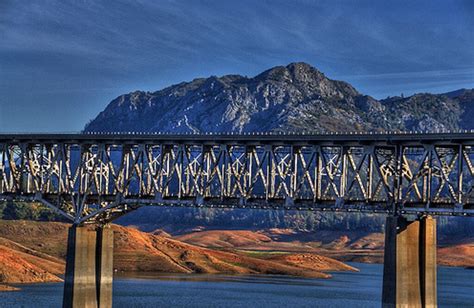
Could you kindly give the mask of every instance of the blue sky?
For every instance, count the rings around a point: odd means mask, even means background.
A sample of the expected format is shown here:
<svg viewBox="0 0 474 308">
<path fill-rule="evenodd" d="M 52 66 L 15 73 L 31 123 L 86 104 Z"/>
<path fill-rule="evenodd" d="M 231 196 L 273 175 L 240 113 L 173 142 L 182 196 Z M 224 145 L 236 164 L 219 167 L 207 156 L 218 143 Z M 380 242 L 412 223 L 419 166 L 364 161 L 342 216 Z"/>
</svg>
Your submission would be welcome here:
<svg viewBox="0 0 474 308">
<path fill-rule="evenodd" d="M 0 131 L 78 131 L 117 95 L 139 89 L 154 91 L 169 85 L 197 77 L 235 73 L 252 76 L 270 67 L 301 61 L 307 62 L 322 71 L 330 78 L 348 81 L 361 92 L 379 98 L 402 93 L 428 92 L 439 93 L 456 89 L 474 87 L 474 1 L 318 1 L 298 0 L 180 1 L 176 0 L 106 1 L 93 0 L 71 1 L 28 1 L 0 0 Z"/>
</svg>

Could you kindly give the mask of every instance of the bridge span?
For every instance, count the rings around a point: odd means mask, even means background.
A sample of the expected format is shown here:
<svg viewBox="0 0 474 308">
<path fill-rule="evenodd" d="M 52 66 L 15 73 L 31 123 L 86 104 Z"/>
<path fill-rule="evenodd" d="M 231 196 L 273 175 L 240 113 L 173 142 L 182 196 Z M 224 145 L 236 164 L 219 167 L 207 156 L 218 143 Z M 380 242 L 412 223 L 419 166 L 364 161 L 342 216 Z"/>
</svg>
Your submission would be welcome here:
<svg viewBox="0 0 474 308">
<path fill-rule="evenodd" d="M 389 132 L 379 133 L 271 134 L 174 134 L 112 133 L 63 134 L 0 134 L 0 200 L 17 200 L 41 202 L 72 222 L 69 238 L 64 300 L 64 307 L 81 307 L 88 304 L 104 307 L 111 305 L 113 235 L 107 225 L 116 218 L 144 205 L 184 206 L 326 211 L 387 213 L 383 303 L 388 307 L 403 306 L 436 307 L 436 236 L 434 215 L 474 216 L 474 132 L 457 132 L 421 133 Z M 97 233 L 89 232 L 83 225 L 96 223 Z"/>
</svg>

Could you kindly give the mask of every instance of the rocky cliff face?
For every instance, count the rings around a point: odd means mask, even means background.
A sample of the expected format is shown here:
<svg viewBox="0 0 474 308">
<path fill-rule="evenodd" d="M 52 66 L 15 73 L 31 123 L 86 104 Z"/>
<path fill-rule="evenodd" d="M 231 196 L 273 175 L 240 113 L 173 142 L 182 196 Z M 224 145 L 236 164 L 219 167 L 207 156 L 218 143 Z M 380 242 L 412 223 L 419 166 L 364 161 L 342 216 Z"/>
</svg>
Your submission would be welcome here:
<svg viewBox="0 0 474 308">
<path fill-rule="evenodd" d="M 137 91 L 122 95 L 115 99 L 92 121 L 85 127 L 85 131 L 134 131 L 153 132 L 157 131 L 181 133 L 186 132 L 198 132 L 309 131 L 315 132 L 328 131 L 395 130 L 433 130 L 473 128 L 474 124 L 471 120 L 474 113 L 474 90 L 460 90 L 444 94 L 417 94 L 407 98 L 397 97 L 378 100 L 360 93 L 346 82 L 332 80 L 313 67 L 305 63 L 292 63 L 285 67 L 281 66 L 270 69 L 252 78 L 237 75 L 203 78 L 177 84 L 156 92 Z"/>
</svg>

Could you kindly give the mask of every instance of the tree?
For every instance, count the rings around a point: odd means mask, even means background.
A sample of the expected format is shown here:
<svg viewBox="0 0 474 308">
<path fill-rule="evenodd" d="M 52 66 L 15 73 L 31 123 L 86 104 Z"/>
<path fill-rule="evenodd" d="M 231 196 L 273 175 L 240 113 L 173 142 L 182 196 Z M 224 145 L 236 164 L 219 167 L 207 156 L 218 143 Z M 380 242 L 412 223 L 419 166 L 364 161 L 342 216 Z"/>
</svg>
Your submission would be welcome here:
<svg viewBox="0 0 474 308">
<path fill-rule="evenodd" d="M 17 203 L 10 201 L 8 201 L 3 211 L 3 219 L 11 220 L 20 219 L 31 219 L 33 215 L 32 210 L 27 204 L 21 203 Z"/>
<path fill-rule="evenodd" d="M 0 202 L 0 219 L 3 219 L 3 212 L 6 206 L 6 203 L 4 202 Z"/>
</svg>

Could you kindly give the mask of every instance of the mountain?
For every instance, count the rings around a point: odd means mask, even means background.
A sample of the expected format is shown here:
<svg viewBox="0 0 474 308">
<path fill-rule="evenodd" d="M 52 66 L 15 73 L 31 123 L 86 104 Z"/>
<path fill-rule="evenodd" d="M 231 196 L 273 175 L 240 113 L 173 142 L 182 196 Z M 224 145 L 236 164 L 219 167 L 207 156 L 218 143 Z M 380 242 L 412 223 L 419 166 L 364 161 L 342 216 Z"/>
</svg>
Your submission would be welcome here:
<svg viewBox="0 0 474 308">
<path fill-rule="evenodd" d="M 190 82 L 185 82 L 154 92 L 137 91 L 122 95 L 115 99 L 93 120 L 85 126 L 85 131 L 108 131 L 125 132 L 132 131 L 155 132 L 217 132 L 288 131 L 297 132 L 306 131 L 319 132 L 323 131 L 434 130 L 474 129 L 474 89 L 462 89 L 443 94 L 420 93 L 409 97 L 396 96 L 380 100 L 360 93 L 348 83 L 329 79 L 321 72 L 306 63 L 292 63 L 286 66 L 274 67 L 252 78 L 236 75 L 229 75 L 221 77 L 198 78 Z M 208 228 L 249 228 L 276 227 L 308 230 L 362 228 L 372 232 L 380 230 L 384 218 L 367 215 L 333 215 L 326 213 L 295 213 L 272 211 L 251 211 L 205 209 L 155 208 L 141 208 L 117 221 L 126 225 L 138 225 L 142 228 L 175 227 L 192 228 L 199 225 Z M 440 223 L 440 228 L 458 230 L 467 224 L 458 224 L 455 219 L 452 224 L 447 222 Z M 474 228 L 474 223 L 468 227 Z"/>
<path fill-rule="evenodd" d="M 153 132 L 157 131 L 181 133 L 186 132 L 199 132 L 306 131 L 319 132 L 323 131 L 400 130 L 450 130 L 463 128 L 472 129 L 474 125 L 470 120 L 474 114 L 474 89 L 469 90 L 463 89 L 443 94 L 418 94 L 408 97 L 393 97 L 381 100 L 360 93 L 348 83 L 329 79 L 320 71 L 306 63 L 292 63 L 286 66 L 276 66 L 252 78 L 236 75 L 228 75 L 221 77 L 198 78 L 190 82 L 185 82 L 154 92 L 137 91 L 117 97 L 96 118 L 86 125 L 85 131 L 116 131 L 121 132 L 134 131 Z"/>
</svg>

